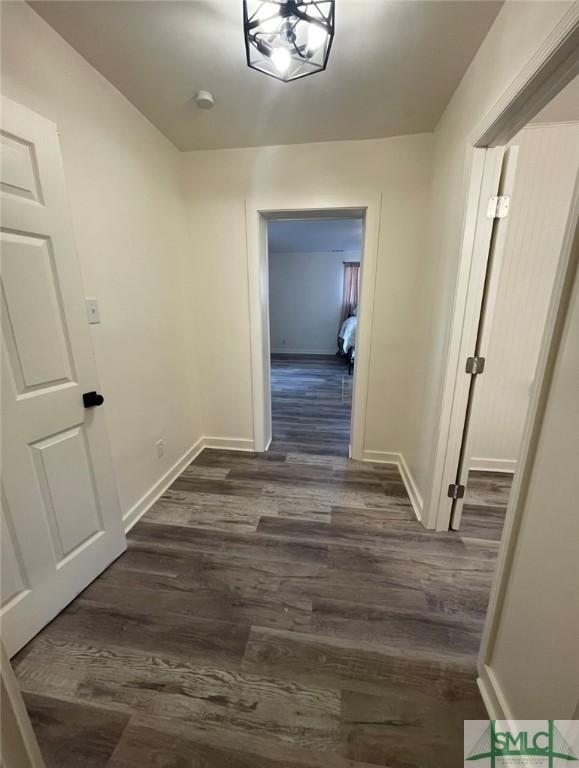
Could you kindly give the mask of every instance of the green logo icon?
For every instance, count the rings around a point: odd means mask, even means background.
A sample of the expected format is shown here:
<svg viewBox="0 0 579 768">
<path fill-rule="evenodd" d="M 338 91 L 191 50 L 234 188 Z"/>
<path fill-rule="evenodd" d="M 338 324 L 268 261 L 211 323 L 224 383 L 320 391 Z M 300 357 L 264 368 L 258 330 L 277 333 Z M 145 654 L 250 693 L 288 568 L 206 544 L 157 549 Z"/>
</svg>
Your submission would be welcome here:
<svg viewBox="0 0 579 768">
<path fill-rule="evenodd" d="M 496 768 L 498 758 L 517 757 L 539 757 L 547 760 L 547 768 L 554 768 L 556 760 L 573 761 L 579 760 L 573 749 L 555 726 L 555 720 L 545 721 L 545 727 L 535 730 L 497 730 L 497 721 L 492 720 L 466 758 L 467 761 L 475 761 L 489 758 L 491 768 Z"/>
</svg>

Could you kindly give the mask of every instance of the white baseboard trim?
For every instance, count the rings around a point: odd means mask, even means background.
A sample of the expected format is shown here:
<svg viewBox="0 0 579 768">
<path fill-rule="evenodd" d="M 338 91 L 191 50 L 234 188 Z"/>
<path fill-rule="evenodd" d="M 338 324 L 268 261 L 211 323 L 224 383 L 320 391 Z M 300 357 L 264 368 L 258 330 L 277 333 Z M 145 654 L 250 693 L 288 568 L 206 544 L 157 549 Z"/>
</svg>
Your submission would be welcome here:
<svg viewBox="0 0 579 768">
<path fill-rule="evenodd" d="M 128 532 L 136 523 L 150 508 L 182 472 L 201 452 L 205 446 L 204 438 L 200 438 L 190 449 L 188 449 L 185 453 L 123 516 L 123 520 L 125 532 Z"/>
<path fill-rule="evenodd" d="M 477 684 L 486 709 L 489 715 L 489 719 L 500 720 L 514 720 L 513 714 L 507 704 L 504 696 L 492 671 L 486 665 L 482 668 L 480 676 L 477 679 Z"/>
<path fill-rule="evenodd" d="M 492 472 L 513 473 L 516 471 L 517 464 L 516 460 L 482 458 L 475 458 L 471 458 L 470 465 L 471 470 Z"/>
<path fill-rule="evenodd" d="M 231 450 L 251 452 L 254 451 L 254 441 L 251 439 L 231 438 L 217 437 L 206 437 L 203 438 L 203 447 L 221 450 Z"/>
<path fill-rule="evenodd" d="M 375 463 L 394 464 L 398 466 L 400 459 L 400 454 L 380 451 L 376 451 L 364 450 L 363 453 L 362 460 L 368 462 Z"/>
<path fill-rule="evenodd" d="M 418 490 L 416 483 L 410 470 L 402 454 L 394 452 L 372 451 L 364 450 L 362 460 L 369 462 L 376 463 L 395 464 L 399 471 L 403 481 L 417 519 L 422 523 L 423 507 L 423 500 Z"/>
<path fill-rule="evenodd" d="M 413 507 L 416 516 L 419 521 L 422 522 L 423 511 L 424 507 L 423 500 L 417 486 L 413 476 L 405 461 L 404 457 L 401 453 L 400 456 L 399 469 L 405 486 Z"/>
</svg>

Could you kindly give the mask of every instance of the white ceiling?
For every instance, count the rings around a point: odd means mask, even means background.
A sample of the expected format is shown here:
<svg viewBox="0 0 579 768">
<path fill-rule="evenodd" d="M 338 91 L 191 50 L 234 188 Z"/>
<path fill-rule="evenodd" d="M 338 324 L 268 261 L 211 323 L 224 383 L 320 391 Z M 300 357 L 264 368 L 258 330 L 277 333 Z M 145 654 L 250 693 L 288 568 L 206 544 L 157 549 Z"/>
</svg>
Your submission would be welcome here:
<svg viewBox="0 0 579 768">
<path fill-rule="evenodd" d="M 246 68 L 240 0 L 42 0 L 29 4 L 144 114 L 181 150 L 252 146 L 372 138 L 432 131 L 502 4 L 489 0 L 336 0 L 336 34 L 327 71 L 293 83 L 283 83 Z M 217 104 L 212 111 L 200 111 L 192 99 L 199 89 L 212 90 Z"/>
<path fill-rule="evenodd" d="M 360 257 L 362 249 L 363 225 L 362 219 L 348 219 L 314 220 L 294 220 L 272 221 L 268 222 L 268 249 L 270 253 L 323 253 L 335 251 L 343 252 L 351 257 L 355 255 Z"/>
</svg>

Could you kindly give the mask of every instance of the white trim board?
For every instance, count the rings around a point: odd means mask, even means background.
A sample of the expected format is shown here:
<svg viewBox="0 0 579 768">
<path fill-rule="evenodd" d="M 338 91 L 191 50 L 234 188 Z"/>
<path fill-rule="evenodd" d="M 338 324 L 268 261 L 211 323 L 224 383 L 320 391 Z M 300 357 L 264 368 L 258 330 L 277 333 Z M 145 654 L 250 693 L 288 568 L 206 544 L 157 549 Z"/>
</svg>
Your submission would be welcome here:
<svg viewBox="0 0 579 768">
<path fill-rule="evenodd" d="M 507 703 L 504 695 L 492 670 L 489 666 L 485 666 L 477 679 L 477 684 L 486 709 L 490 719 L 499 720 L 513 720 L 515 719 Z"/>
<path fill-rule="evenodd" d="M 254 452 L 254 442 L 252 439 L 238 438 L 214 437 L 207 437 L 203 437 L 203 448 L 210 448 L 220 450 L 229 450 L 245 452 Z"/>
<path fill-rule="evenodd" d="M 505 144 L 537 114 L 558 93 L 579 73 L 579 2 L 574 2 L 541 45 L 471 134 L 471 145 L 478 147 L 486 147 Z"/>
<path fill-rule="evenodd" d="M 470 461 L 470 465 L 469 469 L 475 471 L 480 471 L 504 473 L 508 473 L 513 474 L 516 470 L 517 464 L 517 460 L 501 459 L 497 459 L 473 457 Z"/>
<path fill-rule="evenodd" d="M 1 743 L 2 761 L 6 768 L 20 766 L 20 768 L 46 768 L 15 674 L 2 641 L 0 641 L 0 683 L 2 703 L 1 722 L 2 739 Z"/>
<path fill-rule="evenodd" d="M 565 128 L 571 126 L 577 126 L 579 122 L 578 120 L 565 120 L 561 121 L 554 121 L 536 122 L 530 123 L 524 127 L 524 131 L 535 129 L 553 128 L 560 127 Z"/>
<path fill-rule="evenodd" d="M 388 464 L 393 464 L 397 466 L 418 521 L 422 523 L 423 505 L 423 500 L 418 488 L 415 480 L 405 460 L 402 453 L 364 450 L 362 460 L 366 462 Z"/>
<path fill-rule="evenodd" d="M 425 523 L 426 527 L 440 531 L 448 530 L 449 526 L 451 502 L 447 495 L 448 484 L 455 481 L 464 423 L 465 407 L 461 410 L 456 404 L 458 397 L 464 405 L 468 396 L 469 381 L 463 372 L 461 361 L 465 360 L 475 347 L 481 299 L 487 262 L 488 248 L 492 234 L 492 222 L 485 217 L 479 216 L 481 200 L 488 200 L 498 189 L 504 151 L 499 148 L 490 150 L 474 149 L 472 153 L 471 169 L 462 234 L 458 272 L 447 352 L 441 406 L 439 412 L 432 482 L 426 510 Z"/>
</svg>

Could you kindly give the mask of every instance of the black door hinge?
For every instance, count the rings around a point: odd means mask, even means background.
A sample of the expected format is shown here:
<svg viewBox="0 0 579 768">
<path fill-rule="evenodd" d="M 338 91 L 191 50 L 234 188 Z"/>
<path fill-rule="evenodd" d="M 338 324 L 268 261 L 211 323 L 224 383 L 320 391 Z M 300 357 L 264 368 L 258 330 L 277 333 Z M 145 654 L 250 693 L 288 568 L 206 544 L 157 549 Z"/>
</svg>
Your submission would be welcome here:
<svg viewBox="0 0 579 768">
<path fill-rule="evenodd" d="M 483 373 L 485 366 L 485 357 L 477 357 L 475 356 L 467 358 L 466 365 L 466 372 L 473 375 L 477 375 Z"/>
<path fill-rule="evenodd" d="M 448 497 L 454 499 L 460 499 L 464 497 L 465 493 L 465 486 L 458 484 L 450 484 L 448 488 Z"/>
</svg>

